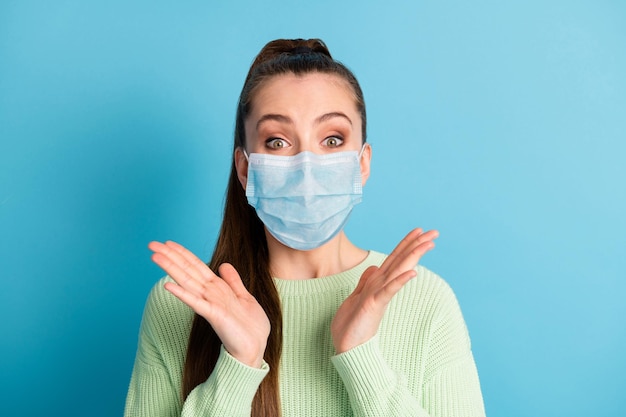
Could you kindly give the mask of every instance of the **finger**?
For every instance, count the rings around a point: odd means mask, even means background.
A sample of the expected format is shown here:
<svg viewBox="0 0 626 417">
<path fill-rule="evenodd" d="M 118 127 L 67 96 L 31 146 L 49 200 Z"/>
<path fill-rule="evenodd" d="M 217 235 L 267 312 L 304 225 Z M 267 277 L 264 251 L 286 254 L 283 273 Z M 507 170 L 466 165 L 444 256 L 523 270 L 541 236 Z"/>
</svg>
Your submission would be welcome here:
<svg viewBox="0 0 626 417">
<path fill-rule="evenodd" d="M 232 265 L 228 263 L 224 263 L 219 266 L 219 274 L 222 279 L 226 282 L 233 292 L 237 297 L 249 297 L 250 295 L 248 291 L 244 285 L 239 274 L 236 270 Z"/>
<path fill-rule="evenodd" d="M 170 292 L 197 313 L 209 321 L 211 316 L 212 309 L 210 304 L 203 298 L 192 292 L 188 291 L 183 287 L 171 282 L 167 282 L 164 286 L 166 290 Z"/>
<path fill-rule="evenodd" d="M 434 241 L 438 236 L 438 232 L 435 230 L 431 230 L 418 236 L 417 238 L 410 242 L 410 244 L 406 245 L 402 252 L 398 253 L 398 255 L 394 261 L 397 262 L 399 261 L 403 263 L 406 258 L 417 255 L 419 251 L 419 249 L 423 249 L 424 247 L 432 249 L 431 245 L 434 245 Z"/>
<path fill-rule="evenodd" d="M 377 295 L 378 300 L 386 306 L 390 301 L 400 290 L 404 285 L 417 276 L 417 271 L 412 269 L 407 271 L 406 271 L 401 274 L 388 282 L 386 284 Z"/>
<path fill-rule="evenodd" d="M 184 259 L 187 263 L 189 265 L 199 271 L 202 277 L 209 280 L 216 278 L 216 276 L 211 269 L 207 266 L 205 262 L 200 259 L 194 254 L 183 246 L 173 241 L 168 241 L 164 244 L 168 247 L 172 249 Z"/>
<path fill-rule="evenodd" d="M 421 234 L 419 238 L 420 241 L 423 242 L 428 241 L 432 241 L 438 238 L 439 234 L 438 230 L 433 229 Z"/>
<path fill-rule="evenodd" d="M 406 247 L 412 244 L 422 233 L 422 229 L 419 228 L 414 229 L 405 236 L 384 261 L 380 268 L 384 274 L 392 263 L 393 263 L 400 253 L 404 251 Z"/>
<path fill-rule="evenodd" d="M 435 243 L 431 240 L 426 240 L 428 241 L 417 243 L 414 246 L 410 248 L 404 253 L 398 256 L 393 264 L 390 265 L 383 280 L 383 286 L 397 279 L 398 276 L 408 271 L 413 271 L 423 255 L 435 247 Z"/>
<path fill-rule="evenodd" d="M 166 243 L 152 242 L 149 244 L 149 248 L 164 255 L 181 269 L 185 271 L 192 279 L 199 281 L 202 285 L 206 281 L 215 278 L 215 275 L 206 264 L 189 251 L 182 246 L 172 241 L 167 241 Z"/>
<path fill-rule="evenodd" d="M 415 245 L 409 248 L 403 253 L 397 257 L 394 263 L 389 268 L 388 273 L 388 277 L 394 277 L 408 270 L 414 269 L 424 255 L 435 247 L 435 244 L 431 239 L 424 242 L 416 242 Z"/>
<path fill-rule="evenodd" d="M 160 252 L 156 252 L 151 256 L 152 261 L 164 270 L 178 285 L 182 286 L 188 290 L 193 290 L 197 293 L 200 293 L 202 287 L 200 283 L 188 274 L 185 270 L 181 268 L 166 255 Z"/>
<path fill-rule="evenodd" d="M 418 228 L 410 231 L 398 244 L 381 266 L 381 270 L 385 273 L 394 267 L 395 264 L 398 259 L 403 260 L 406 256 L 406 252 L 410 253 L 417 245 L 419 245 L 422 239 L 427 240 L 438 232 L 433 233 L 429 232 L 423 233 L 422 228 Z"/>
<path fill-rule="evenodd" d="M 172 250 L 164 247 L 166 246 L 158 242 L 154 242 L 149 245 L 156 250 L 151 259 L 169 275 L 179 285 L 185 288 L 186 290 L 194 292 L 196 294 L 202 294 L 204 286 L 203 285 L 197 274 L 194 276 L 190 274 L 191 270 L 182 268 L 180 267 L 175 258 L 177 256 L 172 254 Z"/>
<path fill-rule="evenodd" d="M 438 231 L 434 230 L 429 230 L 431 231 L 424 232 L 417 235 L 412 239 L 407 242 L 397 253 L 396 259 L 401 259 L 405 257 L 409 254 L 414 251 L 414 249 L 424 243 L 435 240 L 438 236 Z"/>
<path fill-rule="evenodd" d="M 380 269 L 377 266 L 373 265 L 367 268 L 363 273 L 360 278 L 358 283 L 352 294 L 359 294 L 363 289 L 366 285 L 371 276 L 377 271 Z"/>
</svg>

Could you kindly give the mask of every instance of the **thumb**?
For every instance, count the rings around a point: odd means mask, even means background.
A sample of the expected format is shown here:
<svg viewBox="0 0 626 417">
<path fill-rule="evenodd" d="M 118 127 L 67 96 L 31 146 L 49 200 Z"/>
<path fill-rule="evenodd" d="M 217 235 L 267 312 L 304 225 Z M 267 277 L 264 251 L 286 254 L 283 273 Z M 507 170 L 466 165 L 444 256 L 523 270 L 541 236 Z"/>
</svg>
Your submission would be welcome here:
<svg viewBox="0 0 626 417">
<path fill-rule="evenodd" d="M 224 263 L 219 266 L 218 270 L 220 277 L 225 281 L 232 290 L 236 296 L 240 297 L 249 295 L 249 293 L 243 284 L 239 274 L 236 270 L 230 263 Z"/>
<path fill-rule="evenodd" d="M 365 270 L 361 276 L 356 288 L 353 292 L 353 294 L 357 294 L 361 292 L 365 286 L 370 277 L 377 271 L 379 270 L 379 266 L 372 265 Z"/>
</svg>

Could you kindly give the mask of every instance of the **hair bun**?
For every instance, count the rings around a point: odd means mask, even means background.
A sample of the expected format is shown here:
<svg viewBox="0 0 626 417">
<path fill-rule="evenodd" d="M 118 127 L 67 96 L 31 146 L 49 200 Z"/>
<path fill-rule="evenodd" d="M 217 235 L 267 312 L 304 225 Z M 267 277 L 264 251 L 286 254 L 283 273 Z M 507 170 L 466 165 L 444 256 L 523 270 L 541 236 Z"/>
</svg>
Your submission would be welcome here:
<svg viewBox="0 0 626 417">
<path fill-rule="evenodd" d="M 314 51 L 311 47 L 303 45 L 299 45 L 291 49 L 289 52 L 292 55 L 300 55 L 314 53 Z"/>
<path fill-rule="evenodd" d="M 273 60 L 282 55 L 292 56 L 313 54 L 318 53 L 333 59 L 327 47 L 321 39 L 277 39 L 272 41 L 271 41 L 264 46 L 255 59 L 249 71 L 251 71 L 262 63 Z"/>
</svg>

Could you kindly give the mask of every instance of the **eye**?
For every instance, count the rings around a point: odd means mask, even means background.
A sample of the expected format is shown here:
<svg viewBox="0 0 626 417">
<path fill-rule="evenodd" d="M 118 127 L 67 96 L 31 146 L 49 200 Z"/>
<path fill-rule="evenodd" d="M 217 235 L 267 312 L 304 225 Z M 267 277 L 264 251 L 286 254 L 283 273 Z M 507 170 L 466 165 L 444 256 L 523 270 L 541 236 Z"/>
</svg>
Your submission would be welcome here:
<svg viewBox="0 0 626 417">
<path fill-rule="evenodd" d="M 279 138 L 269 138 L 271 139 L 267 139 L 265 143 L 266 147 L 272 149 L 276 150 L 285 148 L 289 146 L 289 144 L 285 139 Z"/>
<path fill-rule="evenodd" d="M 344 140 L 341 138 L 337 136 L 331 136 L 326 138 L 325 138 L 323 142 L 323 145 L 331 148 L 335 148 L 340 146 L 343 144 Z"/>
</svg>

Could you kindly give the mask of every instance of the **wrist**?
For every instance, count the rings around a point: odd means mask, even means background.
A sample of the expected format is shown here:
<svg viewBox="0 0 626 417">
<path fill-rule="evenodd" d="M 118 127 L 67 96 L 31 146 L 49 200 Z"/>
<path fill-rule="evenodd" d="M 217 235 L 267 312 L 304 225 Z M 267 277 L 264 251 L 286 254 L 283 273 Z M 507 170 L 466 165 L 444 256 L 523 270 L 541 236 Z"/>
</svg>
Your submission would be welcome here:
<svg viewBox="0 0 626 417">
<path fill-rule="evenodd" d="M 259 353 L 232 352 L 225 346 L 224 348 L 228 354 L 241 363 L 247 366 L 258 369 L 262 368 L 264 364 L 264 349 Z"/>
</svg>

